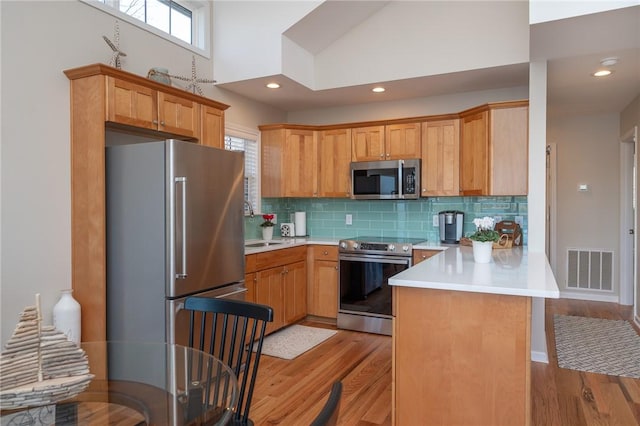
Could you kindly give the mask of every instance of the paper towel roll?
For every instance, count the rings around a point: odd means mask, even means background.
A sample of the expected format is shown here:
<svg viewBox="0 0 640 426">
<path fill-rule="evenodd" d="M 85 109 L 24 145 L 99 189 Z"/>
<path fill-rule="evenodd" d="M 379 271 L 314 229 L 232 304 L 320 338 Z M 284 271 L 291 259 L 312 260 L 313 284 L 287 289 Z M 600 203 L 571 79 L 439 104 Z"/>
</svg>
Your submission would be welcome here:
<svg viewBox="0 0 640 426">
<path fill-rule="evenodd" d="M 294 215 L 294 219 L 295 235 L 298 236 L 305 236 L 306 234 L 306 212 L 295 212 Z"/>
</svg>

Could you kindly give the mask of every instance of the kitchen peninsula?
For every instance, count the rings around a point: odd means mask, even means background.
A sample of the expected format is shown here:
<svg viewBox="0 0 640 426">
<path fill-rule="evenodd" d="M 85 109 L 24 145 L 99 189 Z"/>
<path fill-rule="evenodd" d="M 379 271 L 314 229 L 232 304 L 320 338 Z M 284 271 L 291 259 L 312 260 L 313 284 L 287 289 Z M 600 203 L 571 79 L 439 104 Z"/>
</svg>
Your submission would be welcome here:
<svg viewBox="0 0 640 426">
<path fill-rule="evenodd" d="M 559 298 L 559 290 L 544 253 L 530 253 L 524 248 L 494 250 L 492 262 L 487 264 L 474 263 L 471 247 L 451 247 L 392 278 L 388 282 L 393 286 L 393 419 L 395 425 L 423 424 L 492 425 L 529 425 L 531 421 L 530 371 L 531 297 Z"/>
</svg>

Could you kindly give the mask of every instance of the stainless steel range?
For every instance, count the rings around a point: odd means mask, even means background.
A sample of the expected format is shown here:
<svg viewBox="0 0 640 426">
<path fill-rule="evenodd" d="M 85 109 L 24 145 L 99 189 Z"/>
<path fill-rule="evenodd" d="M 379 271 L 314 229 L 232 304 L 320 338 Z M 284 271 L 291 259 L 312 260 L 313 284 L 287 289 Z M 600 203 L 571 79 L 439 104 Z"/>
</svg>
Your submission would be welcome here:
<svg viewBox="0 0 640 426">
<path fill-rule="evenodd" d="M 337 321 L 338 328 L 354 330 L 388 335 L 392 334 L 392 293 L 391 288 L 388 284 L 388 279 L 412 266 L 412 247 L 426 239 L 376 237 L 356 237 L 356 238 L 340 240 L 339 245 L 339 307 Z"/>
</svg>

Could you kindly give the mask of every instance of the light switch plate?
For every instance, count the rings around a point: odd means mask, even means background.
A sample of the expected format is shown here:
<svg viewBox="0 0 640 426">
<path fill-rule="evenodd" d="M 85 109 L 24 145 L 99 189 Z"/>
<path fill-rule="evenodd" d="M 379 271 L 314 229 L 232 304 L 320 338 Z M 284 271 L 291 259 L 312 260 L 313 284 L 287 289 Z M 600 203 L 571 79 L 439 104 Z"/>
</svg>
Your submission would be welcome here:
<svg viewBox="0 0 640 426">
<path fill-rule="evenodd" d="M 345 219 L 345 224 L 348 225 L 352 225 L 352 214 L 346 214 Z"/>
<path fill-rule="evenodd" d="M 439 227 L 439 216 L 437 215 L 433 215 L 432 220 L 433 226 L 435 227 Z"/>
</svg>

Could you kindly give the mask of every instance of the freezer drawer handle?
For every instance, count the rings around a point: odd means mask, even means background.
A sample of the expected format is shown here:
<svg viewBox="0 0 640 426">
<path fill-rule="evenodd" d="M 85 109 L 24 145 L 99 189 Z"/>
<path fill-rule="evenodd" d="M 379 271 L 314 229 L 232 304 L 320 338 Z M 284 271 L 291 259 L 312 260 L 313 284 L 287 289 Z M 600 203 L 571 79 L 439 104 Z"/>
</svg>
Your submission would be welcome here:
<svg viewBox="0 0 640 426">
<path fill-rule="evenodd" d="M 187 279 L 187 234 L 186 236 L 187 229 L 187 213 L 186 209 L 187 201 L 187 177 L 175 177 L 176 184 L 182 184 L 183 187 L 181 200 L 182 220 L 181 227 L 182 225 L 181 257 L 182 259 L 181 265 L 182 271 L 180 272 L 176 271 L 176 279 Z"/>
<path fill-rule="evenodd" d="M 236 294 L 247 292 L 249 290 L 246 287 L 233 291 L 215 297 L 218 298 L 226 298 L 232 296 Z"/>
</svg>

